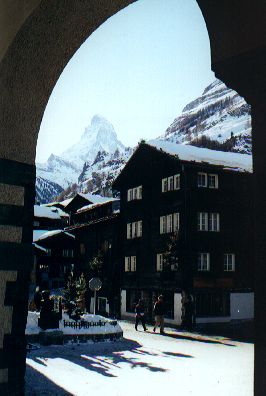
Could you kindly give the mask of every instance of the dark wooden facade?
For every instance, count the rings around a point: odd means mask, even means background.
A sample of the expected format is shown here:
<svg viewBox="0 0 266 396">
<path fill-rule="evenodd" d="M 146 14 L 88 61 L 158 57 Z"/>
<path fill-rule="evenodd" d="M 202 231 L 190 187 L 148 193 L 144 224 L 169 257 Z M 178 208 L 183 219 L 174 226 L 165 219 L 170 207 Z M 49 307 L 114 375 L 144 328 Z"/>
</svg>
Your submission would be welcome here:
<svg viewBox="0 0 266 396">
<path fill-rule="evenodd" d="M 132 312 L 134 301 L 141 296 L 145 301 L 148 314 L 151 315 L 153 302 L 158 294 L 162 293 L 166 296 L 167 316 L 174 320 L 174 294 L 186 290 L 194 295 L 198 317 L 230 317 L 230 296 L 232 292 L 249 293 L 253 291 L 253 244 L 252 235 L 253 227 L 252 174 L 225 169 L 221 166 L 195 162 L 181 161 L 177 157 L 158 150 L 146 144 L 141 144 L 114 183 L 113 188 L 120 191 L 121 205 L 121 252 L 122 258 L 120 263 L 122 271 L 121 289 L 126 290 L 126 312 Z M 180 226 L 178 233 L 178 270 L 166 269 L 157 272 L 157 253 L 165 252 L 171 233 L 160 234 L 160 217 L 172 213 L 179 213 Z M 220 220 L 220 232 L 198 231 L 198 216 L 199 212 L 218 213 Z M 219 183 L 218 188 L 198 187 L 198 172 L 217 175 Z M 180 173 L 180 189 L 162 193 L 162 179 Z M 127 224 L 142 220 L 142 236 L 127 240 Z M 198 271 L 198 252 L 208 252 L 210 256 L 210 267 L 208 271 Z M 224 271 L 224 256 L 232 252 L 235 256 L 235 271 Z M 136 256 L 136 271 L 125 272 L 124 257 Z M 142 198 L 128 201 L 128 190 L 142 185 Z"/>
<path fill-rule="evenodd" d="M 80 267 L 86 278 L 87 284 L 92 277 L 99 277 L 102 282 L 102 287 L 97 294 L 97 298 L 96 311 L 104 315 L 114 316 L 118 317 L 120 313 L 120 246 L 119 242 L 120 238 L 120 220 L 119 213 L 117 213 L 119 201 L 117 201 L 95 205 L 94 206 L 74 215 L 74 220 L 76 224 L 67 229 L 70 233 L 74 234 L 79 244 L 80 254 Z M 87 309 L 92 309 L 91 304 L 93 293 L 88 290 L 87 297 Z M 98 267 L 92 268 L 91 261 L 98 256 L 101 263 Z"/>
</svg>

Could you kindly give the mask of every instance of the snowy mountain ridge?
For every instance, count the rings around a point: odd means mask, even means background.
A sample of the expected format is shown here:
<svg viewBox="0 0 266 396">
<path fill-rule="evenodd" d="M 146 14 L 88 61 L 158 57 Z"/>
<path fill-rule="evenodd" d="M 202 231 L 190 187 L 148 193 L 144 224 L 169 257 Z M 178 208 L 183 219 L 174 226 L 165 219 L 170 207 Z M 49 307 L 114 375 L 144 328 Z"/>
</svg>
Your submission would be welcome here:
<svg viewBox="0 0 266 396">
<path fill-rule="evenodd" d="M 37 175 L 36 190 L 37 200 L 42 203 L 53 200 L 57 195 L 61 199 L 65 199 L 71 196 L 75 192 L 90 192 L 107 196 L 112 196 L 111 188 L 113 180 L 117 177 L 135 149 L 125 147 L 118 139 L 113 125 L 102 116 L 96 115 L 92 118 L 90 126 L 86 127 L 80 141 L 69 148 L 60 156 L 51 155 L 46 164 L 37 164 Z M 248 154 L 252 153 L 250 106 L 235 92 L 227 87 L 220 81 L 216 79 L 213 83 L 206 87 L 201 96 L 186 105 L 180 115 L 175 119 L 163 134 L 153 141 L 165 141 L 177 144 L 190 145 L 220 151 L 228 151 Z"/>
</svg>

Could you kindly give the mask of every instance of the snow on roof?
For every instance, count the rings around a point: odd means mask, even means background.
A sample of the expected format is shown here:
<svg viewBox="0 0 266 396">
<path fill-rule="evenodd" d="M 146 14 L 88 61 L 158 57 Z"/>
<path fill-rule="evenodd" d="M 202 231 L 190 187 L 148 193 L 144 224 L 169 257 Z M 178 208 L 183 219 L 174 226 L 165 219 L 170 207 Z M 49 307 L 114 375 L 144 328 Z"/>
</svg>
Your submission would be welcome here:
<svg viewBox="0 0 266 396">
<path fill-rule="evenodd" d="M 75 237 L 74 235 L 67 232 L 63 230 L 53 230 L 51 231 L 45 231 L 41 234 L 40 235 L 37 239 L 34 239 L 34 243 L 35 242 L 46 239 L 58 234 L 62 233 L 71 237 L 75 239 Z M 34 230 L 34 232 L 36 231 L 40 231 L 38 230 Z"/>
<path fill-rule="evenodd" d="M 87 194 L 79 193 L 79 195 L 88 200 L 92 202 L 92 204 L 97 204 L 104 203 L 110 201 L 115 200 L 115 198 L 105 197 L 104 197 L 100 195 L 88 193 Z"/>
<path fill-rule="evenodd" d="M 240 171 L 252 172 L 252 156 L 245 154 L 218 151 L 182 144 L 178 144 L 166 141 L 156 140 L 149 140 L 146 144 L 157 149 L 174 156 L 178 156 L 179 160 L 188 161 L 203 162 L 215 165 L 226 167 L 231 170 Z"/>
<path fill-rule="evenodd" d="M 70 198 L 63 201 L 57 203 L 59 203 L 59 204 L 65 207 L 75 198 Z"/>
<path fill-rule="evenodd" d="M 95 207 L 104 205 L 110 202 L 116 201 L 120 201 L 119 200 L 118 198 L 106 198 L 106 201 L 99 203 L 95 203 L 84 206 L 81 208 L 77 210 L 77 214 L 78 213 L 95 208 Z M 103 196 L 102 198 L 104 198 Z"/>
<path fill-rule="evenodd" d="M 37 241 L 41 236 L 42 235 L 48 232 L 47 230 L 33 230 L 33 242 Z"/>
<path fill-rule="evenodd" d="M 48 252 L 46 251 L 48 250 L 35 243 L 33 243 L 33 246 L 38 249 L 44 252 Z"/>
<path fill-rule="evenodd" d="M 65 212 L 58 208 L 52 207 L 48 207 L 45 205 L 34 205 L 34 216 L 37 217 L 47 218 L 52 219 L 56 219 L 60 220 L 62 216 L 63 217 L 69 217 L 69 215 L 65 213 Z"/>
</svg>

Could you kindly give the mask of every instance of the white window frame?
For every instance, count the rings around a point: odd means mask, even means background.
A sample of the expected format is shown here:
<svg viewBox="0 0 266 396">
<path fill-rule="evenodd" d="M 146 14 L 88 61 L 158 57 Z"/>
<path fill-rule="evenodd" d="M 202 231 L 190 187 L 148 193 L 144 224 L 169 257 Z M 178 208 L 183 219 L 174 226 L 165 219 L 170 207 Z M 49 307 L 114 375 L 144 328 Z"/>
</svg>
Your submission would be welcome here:
<svg viewBox="0 0 266 396">
<path fill-rule="evenodd" d="M 142 198 L 142 185 L 141 185 L 137 187 L 138 191 L 137 196 L 139 197 L 137 199 L 141 200 Z"/>
<path fill-rule="evenodd" d="M 173 191 L 174 189 L 174 176 L 169 176 L 168 179 L 168 191 Z"/>
<path fill-rule="evenodd" d="M 132 223 L 127 223 L 127 239 L 131 239 L 132 237 Z"/>
<path fill-rule="evenodd" d="M 199 252 L 201 253 L 198 253 L 198 271 L 205 272 L 211 271 L 210 270 L 210 253 L 203 252 Z"/>
<path fill-rule="evenodd" d="M 163 269 L 163 253 L 158 253 L 156 257 L 156 270 L 157 272 L 161 272 Z"/>
<path fill-rule="evenodd" d="M 235 270 L 235 254 L 233 253 L 228 253 L 224 254 L 224 271 L 227 272 L 234 272 Z M 229 258 L 231 258 L 231 262 L 229 262 Z"/>
<path fill-rule="evenodd" d="M 142 220 L 141 220 L 136 223 L 138 223 L 137 226 L 137 237 L 142 237 Z"/>
<path fill-rule="evenodd" d="M 162 181 L 162 191 L 163 193 L 168 191 L 168 180 L 167 178 L 163 178 Z"/>
<path fill-rule="evenodd" d="M 160 234 L 165 234 L 167 229 L 166 226 L 166 216 L 160 216 Z"/>
<path fill-rule="evenodd" d="M 197 183 L 198 187 L 205 187 L 203 188 L 207 187 L 208 179 L 208 174 L 203 172 L 198 172 L 198 178 Z M 204 177 L 205 182 L 203 183 L 202 184 L 203 178 Z"/>
<path fill-rule="evenodd" d="M 131 270 L 131 263 L 130 256 L 126 256 L 125 259 L 125 272 L 130 272 Z"/>
<path fill-rule="evenodd" d="M 176 232 L 179 230 L 180 224 L 180 215 L 178 211 L 177 213 L 173 213 L 173 231 Z"/>
<path fill-rule="evenodd" d="M 208 187 L 214 189 L 218 189 L 218 174 L 208 174 Z M 214 178 L 214 185 L 211 185 L 211 181 L 210 183 L 211 178 Z"/>
<path fill-rule="evenodd" d="M 166 216 L 166 225 L 167 223 L 166 229 L 166 233 L 170 233 L 173 232 L 173 214 L 169 214 L 167 215 Z"/>
<path fill-rule="evenodd" d="M 63 257 L 72 257 L 72 258 L 74 257 L 74 253 L 73 249 L 63 249 Z"/>
<path fill-rule="evenodd" d="M 131 272 L 135 272 L 136 270 L 136 256 L 131 256 L 130 259 L 130 266 Z"/>
<path fill-rule="evenodd" d="M 209 213 L 208 218 L 208 225 L 209 231 L 214 232 L 219 232 L 220 230 L 220 218 L 219 213 L 215 212 L 213 213 Z"/>
<path fill-rule="evenodd" d="M 176 174 L 175 176 L 174 174 L 174 190 L 179 190 L 180 188 L 180 174 Z"/>
<path fill-rule="evenodd" d="M 206 212 L 198 212 L 198 231 L 208 231 L 208 213 Z"/>
<path fill-rule="evenodd" d="M 134 200 L 141 200 L 142 198 L 142 185 L 135 187 L 127 190 L 127 200 L 128 202 Z"/>
</svg>

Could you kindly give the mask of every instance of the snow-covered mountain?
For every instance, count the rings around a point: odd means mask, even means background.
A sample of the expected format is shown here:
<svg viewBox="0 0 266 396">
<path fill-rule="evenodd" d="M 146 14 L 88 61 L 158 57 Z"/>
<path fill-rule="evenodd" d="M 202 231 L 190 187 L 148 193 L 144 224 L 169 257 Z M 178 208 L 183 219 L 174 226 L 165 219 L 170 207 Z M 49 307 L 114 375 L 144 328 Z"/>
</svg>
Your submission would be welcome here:
<svg viewBox="0 0 266 396">
<path fill-rule="evenodd" d="M 104 152 L 110 154 L 114 154 L 117 150 L 122 153 L 125 149 L 123 145 L 117 138 L 117 136 L 113 126 L 110 122 L 103 117 L 96 114 L 91 120 L 91 124 L 85 130 L 79 142 L 71 147 L 69 149 L 62 153 L 61 158 L 74 164 L 81 172 L 85 162 L 92 164 L 99 152 Z"/>
<path fill-rule="evenodd" d="M 177 143 L 190 144 L 202 147 L 225 151 L 233 151 L 250 154 L 252 150 L 251 137 L 251 127 L 250 106 L 234 91 L 228 88 L 219 80 L 217 79 L 205 89 L 202 95 L 184 107 L 181 115 L 176 118 L 163 135 L 158 138 L 161 140 L 166 140 Z"/>
<path fill-rule="evenodd" d="M 36 184 L 36 201 L 43 203 L 53 200 L 57 196 L 65 189 L 67 194 L 74 190 L 85 192 L 96 191 L 106 191 L 110 195 L 110 182 L 116 174 L 117 167 L 121 166 L 126 163 L 128 158 L 131 153 L 131 149 L 125 147 L 117 138 L 116 133 L 112 124 L 102 116 L 96 115 L 91 119 L 91 124 L 85 130 L 79 142 L 69 148 L 59 156 L 52 154 L 45 164 L 36 164 L 37 179 Z"/>
</svg>

